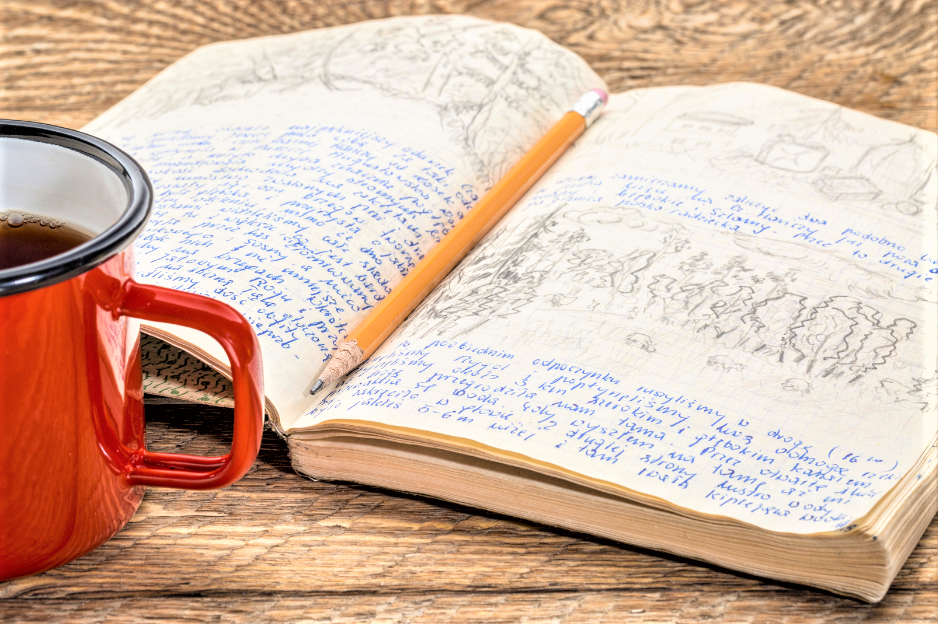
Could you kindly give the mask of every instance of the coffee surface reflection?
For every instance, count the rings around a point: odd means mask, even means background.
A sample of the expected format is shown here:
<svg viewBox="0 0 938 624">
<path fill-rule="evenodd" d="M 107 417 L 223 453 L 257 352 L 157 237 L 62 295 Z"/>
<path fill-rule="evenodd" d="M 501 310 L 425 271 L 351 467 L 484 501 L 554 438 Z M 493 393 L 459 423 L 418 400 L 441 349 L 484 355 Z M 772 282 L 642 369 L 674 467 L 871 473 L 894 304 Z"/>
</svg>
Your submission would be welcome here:
<svg viewBox="0 0 938 624">
<path fill-rule="evenodd" d="M 0 270 L 6 269 L 39 261 L 67 251 L 91 239 L 91 235 L 56 219 L 30 213 L 8 210 L 0 212 Z"/>
</svg>

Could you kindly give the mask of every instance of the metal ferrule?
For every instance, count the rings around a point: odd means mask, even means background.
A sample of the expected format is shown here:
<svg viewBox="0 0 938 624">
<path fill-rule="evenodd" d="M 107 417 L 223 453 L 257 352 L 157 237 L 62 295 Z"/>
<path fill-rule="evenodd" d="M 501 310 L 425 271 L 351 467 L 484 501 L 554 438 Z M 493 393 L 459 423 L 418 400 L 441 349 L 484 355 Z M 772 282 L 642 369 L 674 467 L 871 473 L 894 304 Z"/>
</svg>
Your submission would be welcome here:
<svg viewBox="0 0 938 624">
<path fill-rule="evenodd" d="M 587 129 L 598 117 L 601 113 L 604 103 L 600 95 L 591 90 L 583 95 L 576 103 L 571 110 L 579 114 L 584 117 Z"/>
</svg>

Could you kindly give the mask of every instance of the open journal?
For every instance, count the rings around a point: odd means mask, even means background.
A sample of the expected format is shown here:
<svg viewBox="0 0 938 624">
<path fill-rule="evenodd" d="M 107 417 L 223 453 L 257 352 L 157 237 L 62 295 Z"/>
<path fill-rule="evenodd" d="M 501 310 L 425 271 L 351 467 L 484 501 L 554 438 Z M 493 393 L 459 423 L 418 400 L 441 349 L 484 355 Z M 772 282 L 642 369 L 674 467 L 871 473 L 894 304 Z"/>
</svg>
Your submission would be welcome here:
<svg viewBox="0 0 938 624">
<path fill-rule="evenodd" d="M 874 601 L 880 599 L 938 509 L 938 258 L 936 135 L 774 88 L 750 84 L 641 89 L 613 95 L 601 118 L 366 363 L 315 398 L 308 391 L 339 341 L 586 90 L 607 87 L 583 60 L 534 31 L 462 17 L 405 18 L 208 46 L 179 61 L 85 128 L 131 152 L 150 173 L 156 192 L 154 215 L 136 247 L 138 280 L 218 298 L 238 308 L 254 326 L 263 348 L 269 420 L 287 438 L 294 467 L 305 474 L 411 491 Z M 221 404 L 230 401 L 228 382 L 201 366 L 226 371 L 224 354 L 208 337 L 174 326 L 151 326 L 143 345 L 147 392 Z"/>
</svg>

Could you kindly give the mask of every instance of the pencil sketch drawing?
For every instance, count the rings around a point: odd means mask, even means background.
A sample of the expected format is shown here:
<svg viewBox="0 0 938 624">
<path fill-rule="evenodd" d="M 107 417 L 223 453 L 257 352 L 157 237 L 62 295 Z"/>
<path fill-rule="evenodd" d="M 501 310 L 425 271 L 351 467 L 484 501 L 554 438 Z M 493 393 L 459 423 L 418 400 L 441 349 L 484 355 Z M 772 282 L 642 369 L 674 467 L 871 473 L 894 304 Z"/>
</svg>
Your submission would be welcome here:
<svg viewBox="0 0 938 624">
<path fill-rule="evenodd" d="M 785 92 L 752 85 L 729 85 L 676 91 L 672 97 L 661 96 L 643 108 L 632 125 L 611 119 L 597 129 L 597 143 L 618 143 L 644 155 L 667 159 L 669 170 L 687 169 L 728 184 L 747 182 L 791 192 L 799 192 L 822 201 L 849 204 L 872 215 L 883 210 L 913 217 L 936 209 L 936 162 L 928 133 L 897 127 L 882 127 L 874 134 L 862 114 L 825 102 L 808 103 Z M 627 110 L 640 109 L 643 98 L 651 100 L 653 95 L 640 92 L 623 104 Z"/>
<path fill-rule="evenodd" d="M 542 216 L 504 227 L 475 251 L 410 319 L 408 331 L 420 337 L 467 338 L 479 330 L 501 342 L 525 338 L 536 344 L 592 357 L 599 351 L 626 364 L 640 358 L 659 358 L 680 349 L 685 365 L 725 375 L 769 374 L 782 391 L 805 396 L 822 383 L 922 410 L 936 409 L 936 371 L 907 363 L 922 362 L 919 343 L 911 339 L 922 325 L 922 292 L 908 290 L 890 278 L 865 271 L 864 279 L 843 279 L 861 271 L 842 255 L 793 243 L 761 240 L 749 235 L 698 230 L 634 208 L 560 205 Z M 654 344 L 661 339 L 668 343 L 664 352 Z"/>
<path fill-rule="evenodd" d="M 303 33 L 212 45 L 199 49 L 143 89 L 124 105 L 120 117 L 107 120 L 112 129 L 135 121 L 165 116 L 186 107 L 204 107 L 237 100 L 246 112 L 250 101 L 273 97 L 294 97 L 307 102 L 315 91 L 341 92 L 360 101 L 374 100 L 376 115 L 382 98 L 404 100 L 426 109 L 427 117 L 467 154 L 483 185 L 490 186 L 527 150 L 526 135 L 519 136 L 518 128 L 531 124 L 542 133 L 584 92 L 598 81 L 583 61 L 535 31 L 461 16 L 432 16 L 379 21 Z M 327 119 L 328 109 L 317 113 Z"/>
</svg>

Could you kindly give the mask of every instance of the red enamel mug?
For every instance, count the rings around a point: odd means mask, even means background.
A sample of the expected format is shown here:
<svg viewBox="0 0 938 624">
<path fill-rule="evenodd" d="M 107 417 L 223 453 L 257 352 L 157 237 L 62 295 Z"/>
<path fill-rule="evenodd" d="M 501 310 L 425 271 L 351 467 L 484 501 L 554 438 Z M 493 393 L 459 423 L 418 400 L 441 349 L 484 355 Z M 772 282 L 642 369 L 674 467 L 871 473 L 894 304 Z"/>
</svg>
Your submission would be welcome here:
<svg viewBox="0 0 938 624">
<path fill-rule="evenodd" d="M 261 353 L 254 332 L 243 316 L 225 304 L 202 296 L 134 282 L 133 242 L 146 225 L 152 201 L 152 188 L 142 168 L 129 156 L 108 143 L 82 133 L 41 124 L 0 120 L 0 215 L 41 215 L 91 233 L 90 240 L 50 258 L 0 269 L 0 581 L 40 572 L 81 556 L 106 541 L 124 526 L 139 506 L 146 486 L 197 489 L 219 488 L 237 481 L 251 467 L 260 446 L 263 422 Z M 149 452 L 145 447 L 139 341 L 139 319 L 180 324 L 207 333 L 222 345 L 230 362 L 235 397 L 234 428 L 230 452 L 225 456 L 205 457 Z"/>
</svg>

